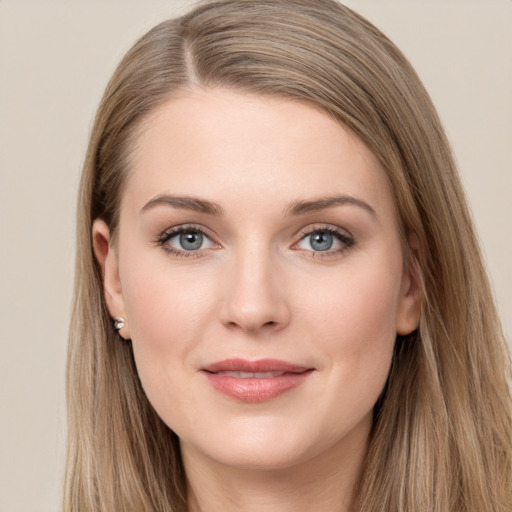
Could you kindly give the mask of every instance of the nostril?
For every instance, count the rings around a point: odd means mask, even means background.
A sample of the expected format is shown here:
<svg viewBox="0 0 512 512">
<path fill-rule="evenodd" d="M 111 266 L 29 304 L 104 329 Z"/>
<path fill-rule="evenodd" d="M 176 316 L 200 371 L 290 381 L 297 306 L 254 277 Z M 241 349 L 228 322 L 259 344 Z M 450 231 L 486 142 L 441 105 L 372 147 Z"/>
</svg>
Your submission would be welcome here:
<svg viewBox="0 0 512 512">
<path fill-rule="evenodd" d="M 261 329 L 267 330 L 267 329 L 271 330 L 279 326 L 279 322 L 271 320 L 266 322 L 260 323 L 254 322 L 256 323 L 242 322 L 239 323 L 235 321 L 231 321 L 226 324 L 227 327 L 231 329 L 237 329 L 241 328 L 244 330 L 251 331 Z"/>
</svg>

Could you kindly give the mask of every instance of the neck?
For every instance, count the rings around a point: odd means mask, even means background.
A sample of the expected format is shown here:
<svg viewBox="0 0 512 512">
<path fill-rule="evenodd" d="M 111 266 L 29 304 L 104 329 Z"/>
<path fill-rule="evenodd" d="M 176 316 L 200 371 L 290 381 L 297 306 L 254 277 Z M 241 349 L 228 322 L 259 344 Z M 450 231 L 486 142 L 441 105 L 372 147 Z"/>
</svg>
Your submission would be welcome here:
<svg viewBox="0 0 512 512">
<path fill-rule="evenodd" d="M 183 459 L 187 475 L 188 487 L 189 512 L 318 512 L 349 512 L 366 450 L 366 439 L 362 442 L 354 444 L 347 449 L 334 448 L 328 452 L 285 468 L 275 469 L 234 468 L 217 462 L 196 451 L 192 447 L 182 446 Z"/>
</svg>

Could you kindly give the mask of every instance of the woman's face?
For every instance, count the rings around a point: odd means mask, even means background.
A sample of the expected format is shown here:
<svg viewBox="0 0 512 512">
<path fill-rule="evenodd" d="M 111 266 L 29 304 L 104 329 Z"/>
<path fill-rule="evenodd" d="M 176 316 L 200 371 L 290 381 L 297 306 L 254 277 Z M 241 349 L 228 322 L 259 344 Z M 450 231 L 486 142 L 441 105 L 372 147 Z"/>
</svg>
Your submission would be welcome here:
<svg viewBox="0 0 512 512">
<path fill-rule="evenodd" d="M 146 394 L 160 417 L 180 437 L 184 456 L 207 459 L 223 465 L 251 468 L 282 468 L 320 457 L 362 452 L 372 423 L 372 409 L 382 390 L 389 371 L 396 334 L 411 332 L 416 326 L 419 304 L 418 287 L 404 263 L 394 202 L 386 176 L 373 155 L 359 139 L 324 113 L 307 104 L 282 98 L 253 96 L 220 89 L 188 91 L 160 107 L 143 127 L 135 149 L 121 205 L 118 244 L 108 247 L 108 230 L 100 220 L 94 226 L 95 250 L 104 269 L 106 297 L 111 314 L 127 318 L 121 335 L 132 340 L 137 369 Z"/>
</svg>

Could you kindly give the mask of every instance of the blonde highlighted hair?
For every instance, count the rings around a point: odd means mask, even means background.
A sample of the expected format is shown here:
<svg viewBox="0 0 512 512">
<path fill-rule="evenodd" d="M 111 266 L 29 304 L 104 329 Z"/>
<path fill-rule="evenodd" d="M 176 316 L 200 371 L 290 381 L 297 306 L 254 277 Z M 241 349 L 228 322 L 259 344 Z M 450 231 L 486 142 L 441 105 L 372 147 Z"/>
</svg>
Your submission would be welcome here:
<svg viewBox="0 0 512 512">
<path fill-rule="evenodd" d="M 157 416 L 141 388 L 129 344 L 119 342 L 103 299 L 102 277 L 94 258 L 91 236 L 93 219 L 102 218 L 115 236 L 124 181 L 137 136 L 149 114 L 175 94 L 192 87 L 225 87 L 260 95 L 279 95 L 313 104 L 350 128 L 378 158 L 393 188 L 409 264 L 413 260 L 421 270 L 424 300 L 419 328 L 410 336 L 398 337 L 387 385 L 375 408 L 373 429 L 353 505 L 353 512 L 503 512 L 512 510 L 512 412 L 509 382 L 511 364 L 466 203 L 448 143 L 430 98 L 406 58 L 379 30 L 357 14 L 333 0 L 226 0 L 205 2 L 182 18 L 162 22 L 141 38 L 125 56 L 108 85 L 96 117 L 83 170 L 79 200 L 75 296 L 68 357 L 68 394 L 69 438 L 64 503 L 65 512 L 186 512 L 186 485 L 177 438 Z M 417 239 L 417 249 L 406 247 L 411 232 Z"/>
</svg>

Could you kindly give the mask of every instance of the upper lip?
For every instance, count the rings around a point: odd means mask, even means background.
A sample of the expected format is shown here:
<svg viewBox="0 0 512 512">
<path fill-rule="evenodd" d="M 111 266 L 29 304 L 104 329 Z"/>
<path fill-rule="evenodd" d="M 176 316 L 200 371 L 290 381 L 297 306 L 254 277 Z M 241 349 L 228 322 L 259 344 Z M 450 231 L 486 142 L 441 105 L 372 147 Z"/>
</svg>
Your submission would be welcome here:
<svg viewBox="0 0 512 512">
<path fill-rule="evenodd" d="M 228 371 L 251 372 L 276 372 L 299 373 L 312 369 L 312 368 L 280 360 L 272 359 L 261 359 L 254 361 L 245 360 L 240 358 L 233 358 L 215 362 L 202 368 L 202 370 L 213 373 Z"/>
</svg>

